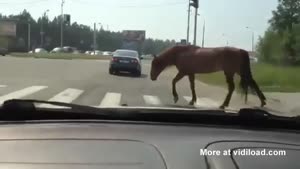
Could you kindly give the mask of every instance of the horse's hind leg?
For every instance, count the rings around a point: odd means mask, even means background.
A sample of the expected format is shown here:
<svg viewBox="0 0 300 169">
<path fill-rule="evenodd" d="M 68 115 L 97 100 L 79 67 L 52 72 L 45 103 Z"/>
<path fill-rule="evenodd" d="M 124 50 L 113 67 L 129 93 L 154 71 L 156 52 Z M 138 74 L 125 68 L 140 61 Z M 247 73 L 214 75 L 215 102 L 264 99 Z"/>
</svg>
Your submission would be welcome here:
<svg viewBox="0 0 300 169">
<path fill-rule="evenodd" d="M 226 81 L 228 85 L 228 93 L 223 103 L 220 107 L 222 109 L 223 109 L 229 105 L 232 95 L 233 92 L 235 88 L 234 81 L 234 74 L 231 74 L 225 73 L 226 79 Z"/>
<path fill-rule="evenodd" d="M 254 79 L 251 79 L 251 83 L 250 81 L 251 86 L 255 91 L 257 94 L 261 102 L 261 107 L 263 107 L 266 103 L 266 101 L 265 103 L 266 99 L 264 95 L 260 89 L 259 88 L 257 84 Z"/>
<path fill-rule="evenodd" d="M 195 75 L 194 74 L 190 74 L 189 76 L 190 86 L 192 93 L 192 99 L 189 104 L 192 105 L 194 105 L 195 101 L 196 103 L 196 99 L 195 84 Z"/>
<path fill-rule="evenodd" d="M 185 74 L 183 74 L 179 72 L 178 73 L 175 77 L 172 82 L 172 91 L 174 99 L 174 102 L 177 103 L 178 99 L 178 95 L 176 89 L 176 83 L 185 76 L 183 75 Z"/>
</svg>

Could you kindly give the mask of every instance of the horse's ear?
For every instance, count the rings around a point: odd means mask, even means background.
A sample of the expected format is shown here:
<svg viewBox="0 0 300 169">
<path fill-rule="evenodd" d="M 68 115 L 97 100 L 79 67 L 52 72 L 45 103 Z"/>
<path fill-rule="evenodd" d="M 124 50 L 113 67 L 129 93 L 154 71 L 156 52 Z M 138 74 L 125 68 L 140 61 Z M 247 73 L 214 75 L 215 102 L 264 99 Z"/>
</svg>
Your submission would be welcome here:
<svg viewBox="0 0 300 169">
<path fill-rule="evenodd" d="M 153 57 L 156 58 L 157 57 L 156 54 L 153 54 Z"/>
</svg>

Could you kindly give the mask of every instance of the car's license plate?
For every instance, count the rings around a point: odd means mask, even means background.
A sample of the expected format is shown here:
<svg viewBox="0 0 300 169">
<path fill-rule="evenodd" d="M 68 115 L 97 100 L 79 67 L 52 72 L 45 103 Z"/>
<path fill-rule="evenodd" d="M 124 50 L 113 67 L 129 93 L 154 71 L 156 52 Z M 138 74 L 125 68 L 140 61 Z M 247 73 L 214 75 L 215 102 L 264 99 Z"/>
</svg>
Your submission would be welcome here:
<svg viewBox="0 0 300 169">
<path fill-rule="evenodd" d="M 121 63 L 129 63 L 129 61 L 125 60 L 120 60 Z"/>
</svg>

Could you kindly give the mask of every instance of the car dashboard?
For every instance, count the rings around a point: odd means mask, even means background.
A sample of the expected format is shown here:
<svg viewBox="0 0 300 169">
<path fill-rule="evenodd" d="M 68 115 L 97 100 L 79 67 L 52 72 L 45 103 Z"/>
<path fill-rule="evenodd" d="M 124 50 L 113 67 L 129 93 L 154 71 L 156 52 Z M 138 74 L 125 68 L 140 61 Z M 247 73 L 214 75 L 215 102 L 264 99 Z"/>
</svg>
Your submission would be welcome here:
<svg viewBox="0 0 300 169">
<path fill-rule="evenodd" d="M 75 121 L 48 121 L 6 122 L 1 124 L 0 131 L 0 168 L 29 169 L 48 169 L 52 168 L 61 169 L 131 169 L 208 169 L 230 169 L 238 168 L 242 169 L 259 168 L 270 168 L 274 169 L 291 168 L 300 169 L 300 164 L 297 159 L 300 155 L 300 148 L 299 144 L 300 136 L 295 132 L 271 131 L 265 131 L 253 129 L 230 127 L 225 127 L 213 125 L 195 125 L 168 123 L 140 122 L 112 121 L 86 120 L 79 120 Z M 257 150 L 261 149 L 270 150 L 285 150 L 286 155 L 278 156 L 224 155 L 205 155 L 201 154 L 201 150 L 210 152 L 217 151 L 233 151 L 248 149 Z"/>
</svg>

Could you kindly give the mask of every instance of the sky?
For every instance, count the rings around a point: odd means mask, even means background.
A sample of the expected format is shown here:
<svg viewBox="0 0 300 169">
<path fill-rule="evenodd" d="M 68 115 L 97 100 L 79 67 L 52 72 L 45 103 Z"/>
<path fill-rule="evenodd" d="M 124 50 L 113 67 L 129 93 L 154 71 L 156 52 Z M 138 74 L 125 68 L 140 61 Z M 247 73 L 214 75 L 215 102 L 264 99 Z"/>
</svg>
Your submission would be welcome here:
<svg viewBox="0 0 300 169">
<path fill-rule="evenodd" d="M 147 38 L 164 39 L 172 39 L 179 41 L 187 38 L 187 16 L 188 0 L 65 0 L 63 8 L 65 14 L 71 14 L 71 22 L 75 22 L 91 26 L 95 23 L 101 23 L 104 29 L 108 29 L 112 31 L 133 30 L 145 30 Z M 227 45 L 241 48 L 251 50 L 252 31 L 254 32 L 255 44 L 259 36 L 262 36 L 268 27 L 268 21 L 272 16 L 272 10 L 276 10 L 277 0 L 199 0 L 199 10 L 197 36 L 197 45 L 201 45 L 203 25 L 205 19 L 205 46 L 210 47 L 224 46 Z M 17 14 L 21 12 L 25 9 L 30 12 L 32 16 L 36 19 L 41 16 L 49 8 L 48 17 L 52 19 L 61 13 L 61 4 L 62 0 L 0 0 L 0 13 L 7 15 L 12 14 Z M 193 7 L 191 13 L 190 36 L 190 42 L 193 42 L 194 22 L 194 10 Z M 97 24 L 98 29 L 101 24 Z"/>
</svg>

